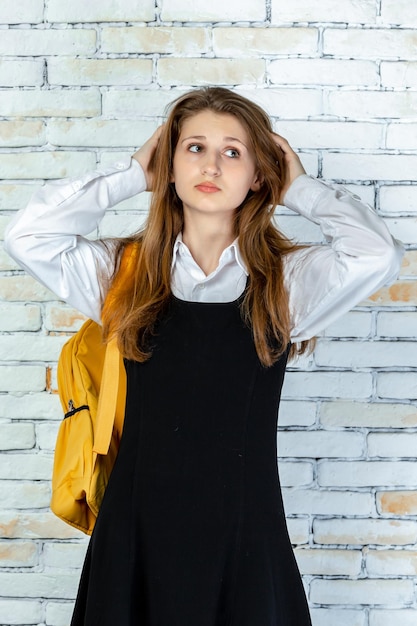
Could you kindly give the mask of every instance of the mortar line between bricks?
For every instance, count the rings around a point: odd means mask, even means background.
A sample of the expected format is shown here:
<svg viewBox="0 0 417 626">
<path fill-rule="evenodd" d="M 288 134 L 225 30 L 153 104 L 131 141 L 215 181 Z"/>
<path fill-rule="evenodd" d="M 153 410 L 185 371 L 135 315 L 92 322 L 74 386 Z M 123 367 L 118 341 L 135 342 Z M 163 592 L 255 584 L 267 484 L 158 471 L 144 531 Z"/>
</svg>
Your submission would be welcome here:
<svg viewBox="0 0 417 626">
<path fill-rule="evenodd" d="M 265 0 L 266 16 L 266 21 L 265 19 L 266 24 L 271 24 L 272 20 L 272 0 Z"/>
</svg>

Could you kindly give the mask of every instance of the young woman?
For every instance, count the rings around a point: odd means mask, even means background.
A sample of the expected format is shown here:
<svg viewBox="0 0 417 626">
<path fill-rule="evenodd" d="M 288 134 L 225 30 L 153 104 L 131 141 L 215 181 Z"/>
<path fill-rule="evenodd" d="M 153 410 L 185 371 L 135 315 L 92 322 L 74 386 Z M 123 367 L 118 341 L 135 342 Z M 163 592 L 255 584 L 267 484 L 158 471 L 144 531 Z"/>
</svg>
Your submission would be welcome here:
<svg viewBox="0 0 417 626">
<path fill-rule="evenodd" d="M 373 211 L 345 190 L 326 185 L 306 175 L 300 161 L 285 139 L 274 133 L 265 112 L 246 99 L 223 88 L 205 88 L 185 94 L 174 103 L 166 122 L 129 161 L 75 179 L 49 183 L 36 193 L 27 208 L 10 223 L 5 247 L 20 265 L 67 302 L 103 324 L 104 338 L 116 335 L 125 360 L 128 384 L 124 430 L 119 452 L 88 549 L 71 626 L 308 626 L 311 619 L 287 532 L 277 472 L 276 426 L 278 405 L 288 355 L 305 349 L 313 335 L 398 274 L 402 250 Z M 84 236 L 96 229 L 107 208 L 146 189 L 154 192 L 146 228 L 126 240 L 91 241 Z M 280 202 L 319 225 L 329 245 L 298 248 L 273 226 L 273 208 Z M 135 271 L 103 306 L 109 285 L 117 278 L 118 261 L 127 242 L 134 242 Z"/>
</svg>

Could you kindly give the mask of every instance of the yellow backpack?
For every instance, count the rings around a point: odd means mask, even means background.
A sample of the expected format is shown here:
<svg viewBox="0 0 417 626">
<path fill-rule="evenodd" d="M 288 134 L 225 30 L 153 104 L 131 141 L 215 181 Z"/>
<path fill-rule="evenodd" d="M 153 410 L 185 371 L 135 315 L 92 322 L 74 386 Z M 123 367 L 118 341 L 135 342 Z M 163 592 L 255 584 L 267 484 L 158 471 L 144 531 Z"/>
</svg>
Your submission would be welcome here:
<svg viewBox="0 0 417 626">
<path fill-rule="evenodd" d="M 64 521 L 88 534 L 92 533 L 98 512 L 117 454 L 123 426 L 126 394 L 126 375 L 122 357 L 117 347 L 116 339 L 111 340 L 107 345 L 103 344 L 101 326 L 92 320 L 87 320 L 76 334 L 72 336 L 62 349 L 58 363 L 58 389 L 64 413 L 64 418 L 59 428 L 55 450 L 52 480 L 51 510 Z M 129 263 L 124 252 L 119 272 L 127 272 Z"/>
</svg>

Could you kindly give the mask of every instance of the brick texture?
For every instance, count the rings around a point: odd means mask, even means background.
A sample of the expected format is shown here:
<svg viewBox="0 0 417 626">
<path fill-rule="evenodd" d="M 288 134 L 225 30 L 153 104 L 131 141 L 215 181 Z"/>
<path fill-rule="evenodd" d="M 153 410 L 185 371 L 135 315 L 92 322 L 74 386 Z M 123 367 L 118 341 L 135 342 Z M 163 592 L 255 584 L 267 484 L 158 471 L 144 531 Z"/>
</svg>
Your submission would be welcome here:
<svg viewBox="0 0 417 626">
<path fill-rule="evenodd" d="M 417 91 L 417 5 L 409 0 L 243 0 L 239 1 L 133 0 L 117 1 L 1 0 L 0 17 L 0 239 L 12 214 L 26 205 L 32 193 L 47 180 L 78 174 L 126 156 L 143 143 L 163 119 L 166 106 L 186 89 L 202 85 L 225 85 L 265 107 L 276 131 L 290 140 L 309 173 L 344 185 L 379 211 L 393 234 L 404 241 L 407 249 L 399 278 L 392 286 L 383 287 L 321 333 L 314 353 L 289 365 L 280 411 L 278 435 L 279 470 L 289 530 L 311 608 L 313 626 L 414 626 L 417 622 L 417 469 L 415 461 L 417 445 Z M 85 319 L 24 273 L 1 250 L 0 254 L 0 623 L 4 626 L 36 625 L 68 626 L 87 539 L 54 517 L 48 508 L 54 444 L 62 413 L 56 390 L 56 362 L 63 342 Z M 135 231 L 146 218 L 149 194 L 120 204 L 104 218 L 99 235 L 110 236 Z M 280 207 L 276 218 L 284 231 L 302 242 L 322 242 L 320 229 Z"/>
</svg>

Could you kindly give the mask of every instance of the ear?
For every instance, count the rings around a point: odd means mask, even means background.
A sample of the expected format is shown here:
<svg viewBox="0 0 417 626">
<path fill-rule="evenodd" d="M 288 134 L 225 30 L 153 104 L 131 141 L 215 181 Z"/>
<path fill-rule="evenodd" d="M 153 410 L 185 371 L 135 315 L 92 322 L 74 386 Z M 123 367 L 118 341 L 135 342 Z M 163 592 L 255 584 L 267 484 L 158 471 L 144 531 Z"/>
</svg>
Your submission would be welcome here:
<svg viewBox="0 0 417 626">
<path fill-rule="evenodd" d="M 264 179 L 260 172 L 257 172 L 251 185 L 250 189 L 255 192 L 259 191 L 259 190 L 263 183 Z"/>
</svg>

